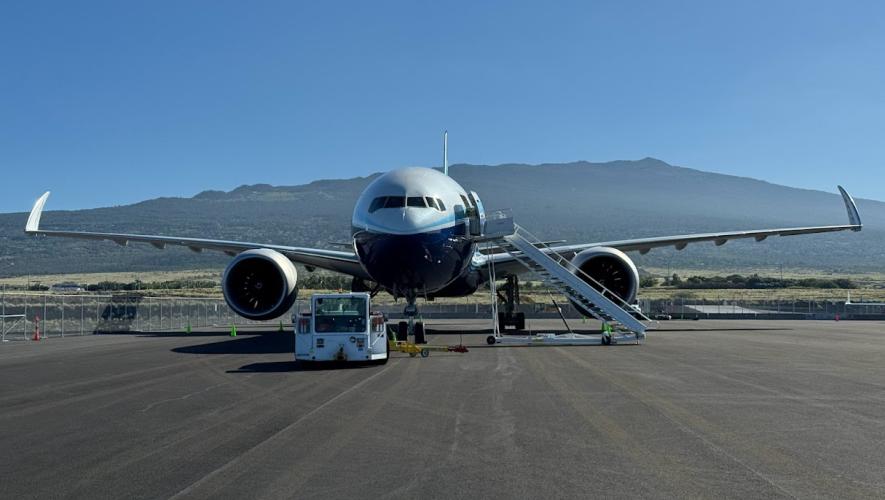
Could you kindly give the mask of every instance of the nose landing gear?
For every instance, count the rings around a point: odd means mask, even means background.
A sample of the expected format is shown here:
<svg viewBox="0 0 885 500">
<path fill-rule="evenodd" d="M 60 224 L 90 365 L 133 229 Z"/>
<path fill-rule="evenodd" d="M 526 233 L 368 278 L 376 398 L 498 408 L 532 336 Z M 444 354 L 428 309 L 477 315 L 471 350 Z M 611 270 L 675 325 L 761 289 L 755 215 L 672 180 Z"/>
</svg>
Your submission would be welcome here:
<svg viewBox="0 0 885 500">
<path fill-rule="evenodd" d="M 403 313 L 408 319 L 408 321 L 400 321 L 398 325 L 397 336 L 397 340 L 407 341 L 409 335 L 413 336 L 415 344 L 427 344 L 424 322 L 415 318 L 418 316 L 418 308 L 416 304 L 416 294 L 409 294 L 406 298 L 408 302 L 404 309 Z"/>
</svg>

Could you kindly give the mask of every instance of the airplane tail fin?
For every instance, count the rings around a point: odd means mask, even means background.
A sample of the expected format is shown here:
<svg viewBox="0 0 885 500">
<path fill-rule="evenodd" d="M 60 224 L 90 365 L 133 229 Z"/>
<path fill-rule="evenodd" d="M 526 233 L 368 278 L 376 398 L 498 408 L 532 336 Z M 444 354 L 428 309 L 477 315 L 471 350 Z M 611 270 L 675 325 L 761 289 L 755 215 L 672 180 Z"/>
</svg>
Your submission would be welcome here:
<svg viewBox="0 0 885 500">
<path fill-rule="evenodd" d="M 448 170 L 447 149 L 447 129 L 444 133 L 444 164 L 443 166 L 445 175 L 448 176 Z"/>
</svg>

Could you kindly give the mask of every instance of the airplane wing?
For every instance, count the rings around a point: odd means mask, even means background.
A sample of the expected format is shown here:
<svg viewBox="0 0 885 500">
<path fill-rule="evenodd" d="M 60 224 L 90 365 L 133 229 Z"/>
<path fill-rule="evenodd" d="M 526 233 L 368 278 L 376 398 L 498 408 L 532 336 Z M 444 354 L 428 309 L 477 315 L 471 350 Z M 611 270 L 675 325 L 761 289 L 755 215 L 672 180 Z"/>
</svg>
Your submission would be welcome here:
<svg viewBox="0 0 885 500">
<path fill-rule="evenodd" d="M 624 251 L 637 251 L 644 254 L 655 248 L 672 246 L 678 250 L 684 249 L 688 244 L 711 241 L 718 247 L 730 240 L 736 239 L 753 238 L 759 243 L 770 236 L 788 236 L 850 230 L 859 232 L 862 228 L 862 223 L 854 200 L 840 185 L 838 187 L 847 211 L 849 223 L 845 225 L 814 226 L 770 229 L 692 234 L 610 241 L 570 245 L 552 246 L 544 249 L 545 253 L 557 253 L 567 258 L 571 258 L 582 250 L 594 247 L 609 247 Z M 521 273 L 527 270 L 507 253 L 490 255 L 488 258 L 492 260 L 498 273 Z"/>
<path fill-rule="evenodd" d="M 81 239 L 106 240 L 112 241 L 125 247 L 130 242 L 141 242 L 148 243 L 159 249 L 163 249 L 168 245 L 184 246 L 196 252 L 207 250 L 220 251 L 232 256 L 246 250 L 263 248 L 275 250 L 286 256 L 292 261 L 306 266 L 330 270 L 366 279 L 371 279 L 361 266 L 357 257 L 353 252 L 338 251 L 246 242 L 218 240 L 184 237 L 113 233 L 44 230 L 39 228 L 42 211 L 51 192 L 46 192 L 35 202 L 27 222 L 25 230 L 26 234 L 40 235 Z"/>
</svg>

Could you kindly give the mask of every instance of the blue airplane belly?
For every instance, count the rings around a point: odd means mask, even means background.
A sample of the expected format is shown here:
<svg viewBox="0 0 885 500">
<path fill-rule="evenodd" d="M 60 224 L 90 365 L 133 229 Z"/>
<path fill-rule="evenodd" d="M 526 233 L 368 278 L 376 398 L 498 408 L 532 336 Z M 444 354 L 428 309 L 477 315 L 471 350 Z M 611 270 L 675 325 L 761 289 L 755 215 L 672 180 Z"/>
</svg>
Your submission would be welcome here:
<svg viewBox="0 0 885 500">
<path fill-rule="evenodd" d="M 419 296 L 442 288 L 460 276 L 470 263 L 474 248 L 473 244 L 467 237 L 455 235 L 455 228 L 448 228 L 443 230 L 410 235 L 398 235 L 375 233 L 370 231 L 355 229 L 353 236 L 357 253 L 363 266 L 371 277 L 384 287 L 401 294 L 406 290 L 416 290 Z"/>
</svg>

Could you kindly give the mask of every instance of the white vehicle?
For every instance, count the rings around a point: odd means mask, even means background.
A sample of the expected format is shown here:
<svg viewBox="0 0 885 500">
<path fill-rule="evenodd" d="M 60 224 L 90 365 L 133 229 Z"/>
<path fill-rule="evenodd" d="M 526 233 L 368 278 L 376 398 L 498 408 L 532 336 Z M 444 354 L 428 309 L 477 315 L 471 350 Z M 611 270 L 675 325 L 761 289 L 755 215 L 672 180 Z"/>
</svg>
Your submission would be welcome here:
<svg viewBox="0 0 885 500">
<path fill-rule="evenodd" d="M 368 293 L 343 293 L 341 294 L 313 294 L 310 301 L 311 310 L 296 317 L 295 350 L 295 359 L 301 361 L 376 361 L 382 364 L 387 362 L 389 355 L 389 346 L 386 331 L 386 323 L 382 314 L 370 312 L 370 297 Z"/>
</svg>

